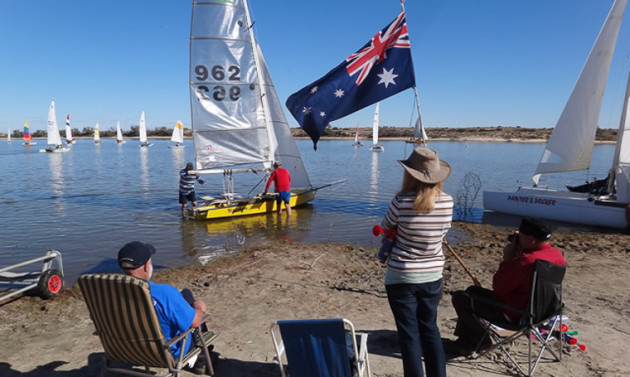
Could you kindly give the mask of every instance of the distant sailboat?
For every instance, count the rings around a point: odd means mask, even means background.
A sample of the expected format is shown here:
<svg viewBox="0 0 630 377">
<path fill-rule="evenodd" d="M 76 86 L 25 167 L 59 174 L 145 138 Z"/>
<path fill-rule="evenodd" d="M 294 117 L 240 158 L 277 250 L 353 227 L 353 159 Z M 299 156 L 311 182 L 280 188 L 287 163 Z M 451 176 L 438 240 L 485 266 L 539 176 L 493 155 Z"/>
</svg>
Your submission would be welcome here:
<svg viewBox="0 0 630 377">
<path fill-rule="evenodd" d="M 44 149 L 40 149 L 40 152 L 57 153 L 67 152 L 69 149 L 63 147 L 57 123 L 56 116 L 55 103 L 53 99 L 50 106 L 48 115 L 47 128 L 47 144 L 52 146 Z"/>
<path fill-rule="evenodd" d="M 101 143 L 100 136 L 99 127 L 99 123 L 96 123 L 94 130 L 94 142 L 95 144 L 99 144 Z"/>
<path fill-rule="evenodd" d="M 126 142 L 123 138 L 122 132 L 120 127 L 120 123 L 118 120 L 117 124 L 116 133 L 116 143 L 121 144 Z"/>
<path fill-rule="evenodd" d="M 66 144 L 74 144 L 77 142 L 76 141 L 72 136 L 72 134 L 70 124 L 70 118 L 68 113 L 66 120 L 65 129 L 66 140 Z"/>
<path fill-rule="evenodd" d="M 380 152 L 384 151 L 384 147 L 383 146 L 378 144 L 378 140 L 379 120 L 379 107 L 380 103 L 377 103 L 375 110 L 373 122 L 373 144 L 371 148 L 370 146 L 370 150 L 376 152 Z"/>
<path fill-rule="evenodd" d="M 353 144 L 353 146 L 360 146 L 364 145 L 359 141 L 359 123 L 357 120 L 357 125 L 356 129 L 355 138 Z"/>
<path fill-rule="evenodd" d="M 149 143 L 147 138 L 146 119 L 145 115 L 145 111 L 142 111 L 140 120 L 139 129 L 139 139 L 141 144 L 138 146 L 143 147 L 149 147 L 153 145 L 154 144 Z"/>
<path fill-rule="evenodd" d="M 428 141 L 428 137 L 422 124 L 421 118 L 419 115 L 418 118 L 415 124 L 413 135 L 409 140 L 406 140 L 406 143 L 422 144 L 426 144 Z"/>
<path fill-rule="evenodd" d="M 23 141 L 24 139 L 23 145 L 28 146 L 35 145 L 38 143 L 32 141 L 32 135 L 30 132 L 29 127 L 29 123 L 27 120 L 24 125 L 23 134 Z"/>
<path fill-rule="evenodd" d="M 12 143 L 11 136 L 11 130 L 12 129 L 8 128 L 7 137 L 7 143 L 11 144 Z"/>
<path fill-rule="evenodd" d="M 174 145 L 169 145 L 169 148 L 185 148 L 185 145 L 182 144 L 184 140 L 183 128 L 183 124 L 182 122 L 178 120 L 175 125 L 173 131 L 171 139 L 171 141 L 177 143 Z"/>
</svg>

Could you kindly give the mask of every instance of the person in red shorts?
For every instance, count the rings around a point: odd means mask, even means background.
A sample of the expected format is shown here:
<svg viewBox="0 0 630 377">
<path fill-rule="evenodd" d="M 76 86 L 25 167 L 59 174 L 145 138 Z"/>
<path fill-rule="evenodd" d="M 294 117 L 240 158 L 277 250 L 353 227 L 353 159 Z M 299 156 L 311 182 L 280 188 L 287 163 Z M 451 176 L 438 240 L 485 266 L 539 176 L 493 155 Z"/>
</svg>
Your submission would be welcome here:
<svg viewBox="0 0 630 377">
<path fill-rule="evenodd" d="M 290 188 L 290 180 L 291 182 L 290 173 L 286 169 L 282 168 L 281 162 L 277 161 L 273 164 L 274 169 L 271 174 L 263 193 L 264 196 L 266 194 L 272 182 L 274 183 L 275 191 L 278 195 L 276 199 L 278 215 L 282 215 L 282 203 L 284 202 L 286 209 L 287 217 L 291 217 L 290 196 L 291 195 Z"/>
</svg>

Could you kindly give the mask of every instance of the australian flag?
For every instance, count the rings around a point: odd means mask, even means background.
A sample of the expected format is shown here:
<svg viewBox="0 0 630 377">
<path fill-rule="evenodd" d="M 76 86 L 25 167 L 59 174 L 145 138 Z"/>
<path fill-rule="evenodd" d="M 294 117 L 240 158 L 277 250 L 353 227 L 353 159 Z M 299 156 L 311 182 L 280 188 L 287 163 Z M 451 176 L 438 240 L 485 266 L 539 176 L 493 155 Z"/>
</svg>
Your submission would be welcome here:
<svg viewBox="0 0 630 377">
<path fill-rule="evenodd" d="M 350 56 L 323 77 L 293 94 L 286 100 L 286 105 L 290 112 L 313 141 L 315 149 L 317 142 L 329 123 L 411 87 L 416 86 L 405 14 L 401 12 L 395 20 L 379 32 L 358 51 Z"/>
</svg>

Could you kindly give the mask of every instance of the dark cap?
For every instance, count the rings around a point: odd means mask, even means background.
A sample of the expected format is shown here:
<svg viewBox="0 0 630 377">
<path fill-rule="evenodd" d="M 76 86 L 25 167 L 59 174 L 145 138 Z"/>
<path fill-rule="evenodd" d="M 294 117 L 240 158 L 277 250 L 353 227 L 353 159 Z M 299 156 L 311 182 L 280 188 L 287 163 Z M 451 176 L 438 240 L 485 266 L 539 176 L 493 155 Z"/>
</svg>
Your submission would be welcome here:
<svg viewBox="0 0 630 377">
<path fill-rule="evenodd" d="M 150 259 L 152 255 L 156 253 L 156 250 L 154 246 L 150 244 L 137 241 L 133 241 L 124 245 L 118 252 L 118 260 L 119 266 L 123 269 L 135 269 L 145 264 Z"/>
<path fill-rule="evenodd" d="M 192 170 L 194 169 L 193 164 L 192 162 L 188 162 L 186 165 L 186 170 Z"/>
<path fill-rule="evenodd" d="M 529 217 L 525 217 L 527 218 L 523 218 L 519 227 L 519 232 L 532 236 L 538 240 L 543 241 L 549 240 L 551 236 L 551 229 L 549 225 L 545 222 L 539 219 Z"/>
<path fill-rule="evenodd" d="M 274 167 L 276 168 L 283 165 L 282 164 L 280 161 L 275 161 L 273 164 Z"/>
</svg>

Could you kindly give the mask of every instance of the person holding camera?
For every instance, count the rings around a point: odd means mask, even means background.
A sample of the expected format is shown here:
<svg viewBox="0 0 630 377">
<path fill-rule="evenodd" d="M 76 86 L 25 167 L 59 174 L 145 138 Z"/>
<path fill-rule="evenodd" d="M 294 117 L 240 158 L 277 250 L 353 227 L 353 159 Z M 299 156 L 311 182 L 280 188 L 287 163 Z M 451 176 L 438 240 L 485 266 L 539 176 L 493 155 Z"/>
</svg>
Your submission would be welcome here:
<svg viewBox="0 0 630 377">
<path fill-rule="evenodd" d="M 519 321 L 518 314 L 509 311 L 493 305 L 477 300 L 472 308 L 471 299 L 482 298 L 500 302 L 518 308 L 526 309 L 531 290 L 534 267 L 534 262 L 539 259 L 548 261 L 555 264 L 565 266 L 566 262 L 561 251 L 553 247 L 550 242 L 551 230 L 548 224 L 541 220 L 532 218 L 523 218 L 518 230 L 508 236 L 509 243 L 503 248 L 503 257 L 498 269 L 493 278 L 492 290 L 476 286 L 469 287 L 464 291 L 456 291 L 452 297 L 452 303 L 458 317 L 454 334 L 459 337 L 454 342 L 444 342 L 445 351 L 449 354 L 459 356 L 469 356 L 485 335 L 484 329 L 477 323 L 472 314 L 476 314 L 491 321 Z M 481 350 L 493 345 L 487 337 L 481 345 Z"/>
</svg>

